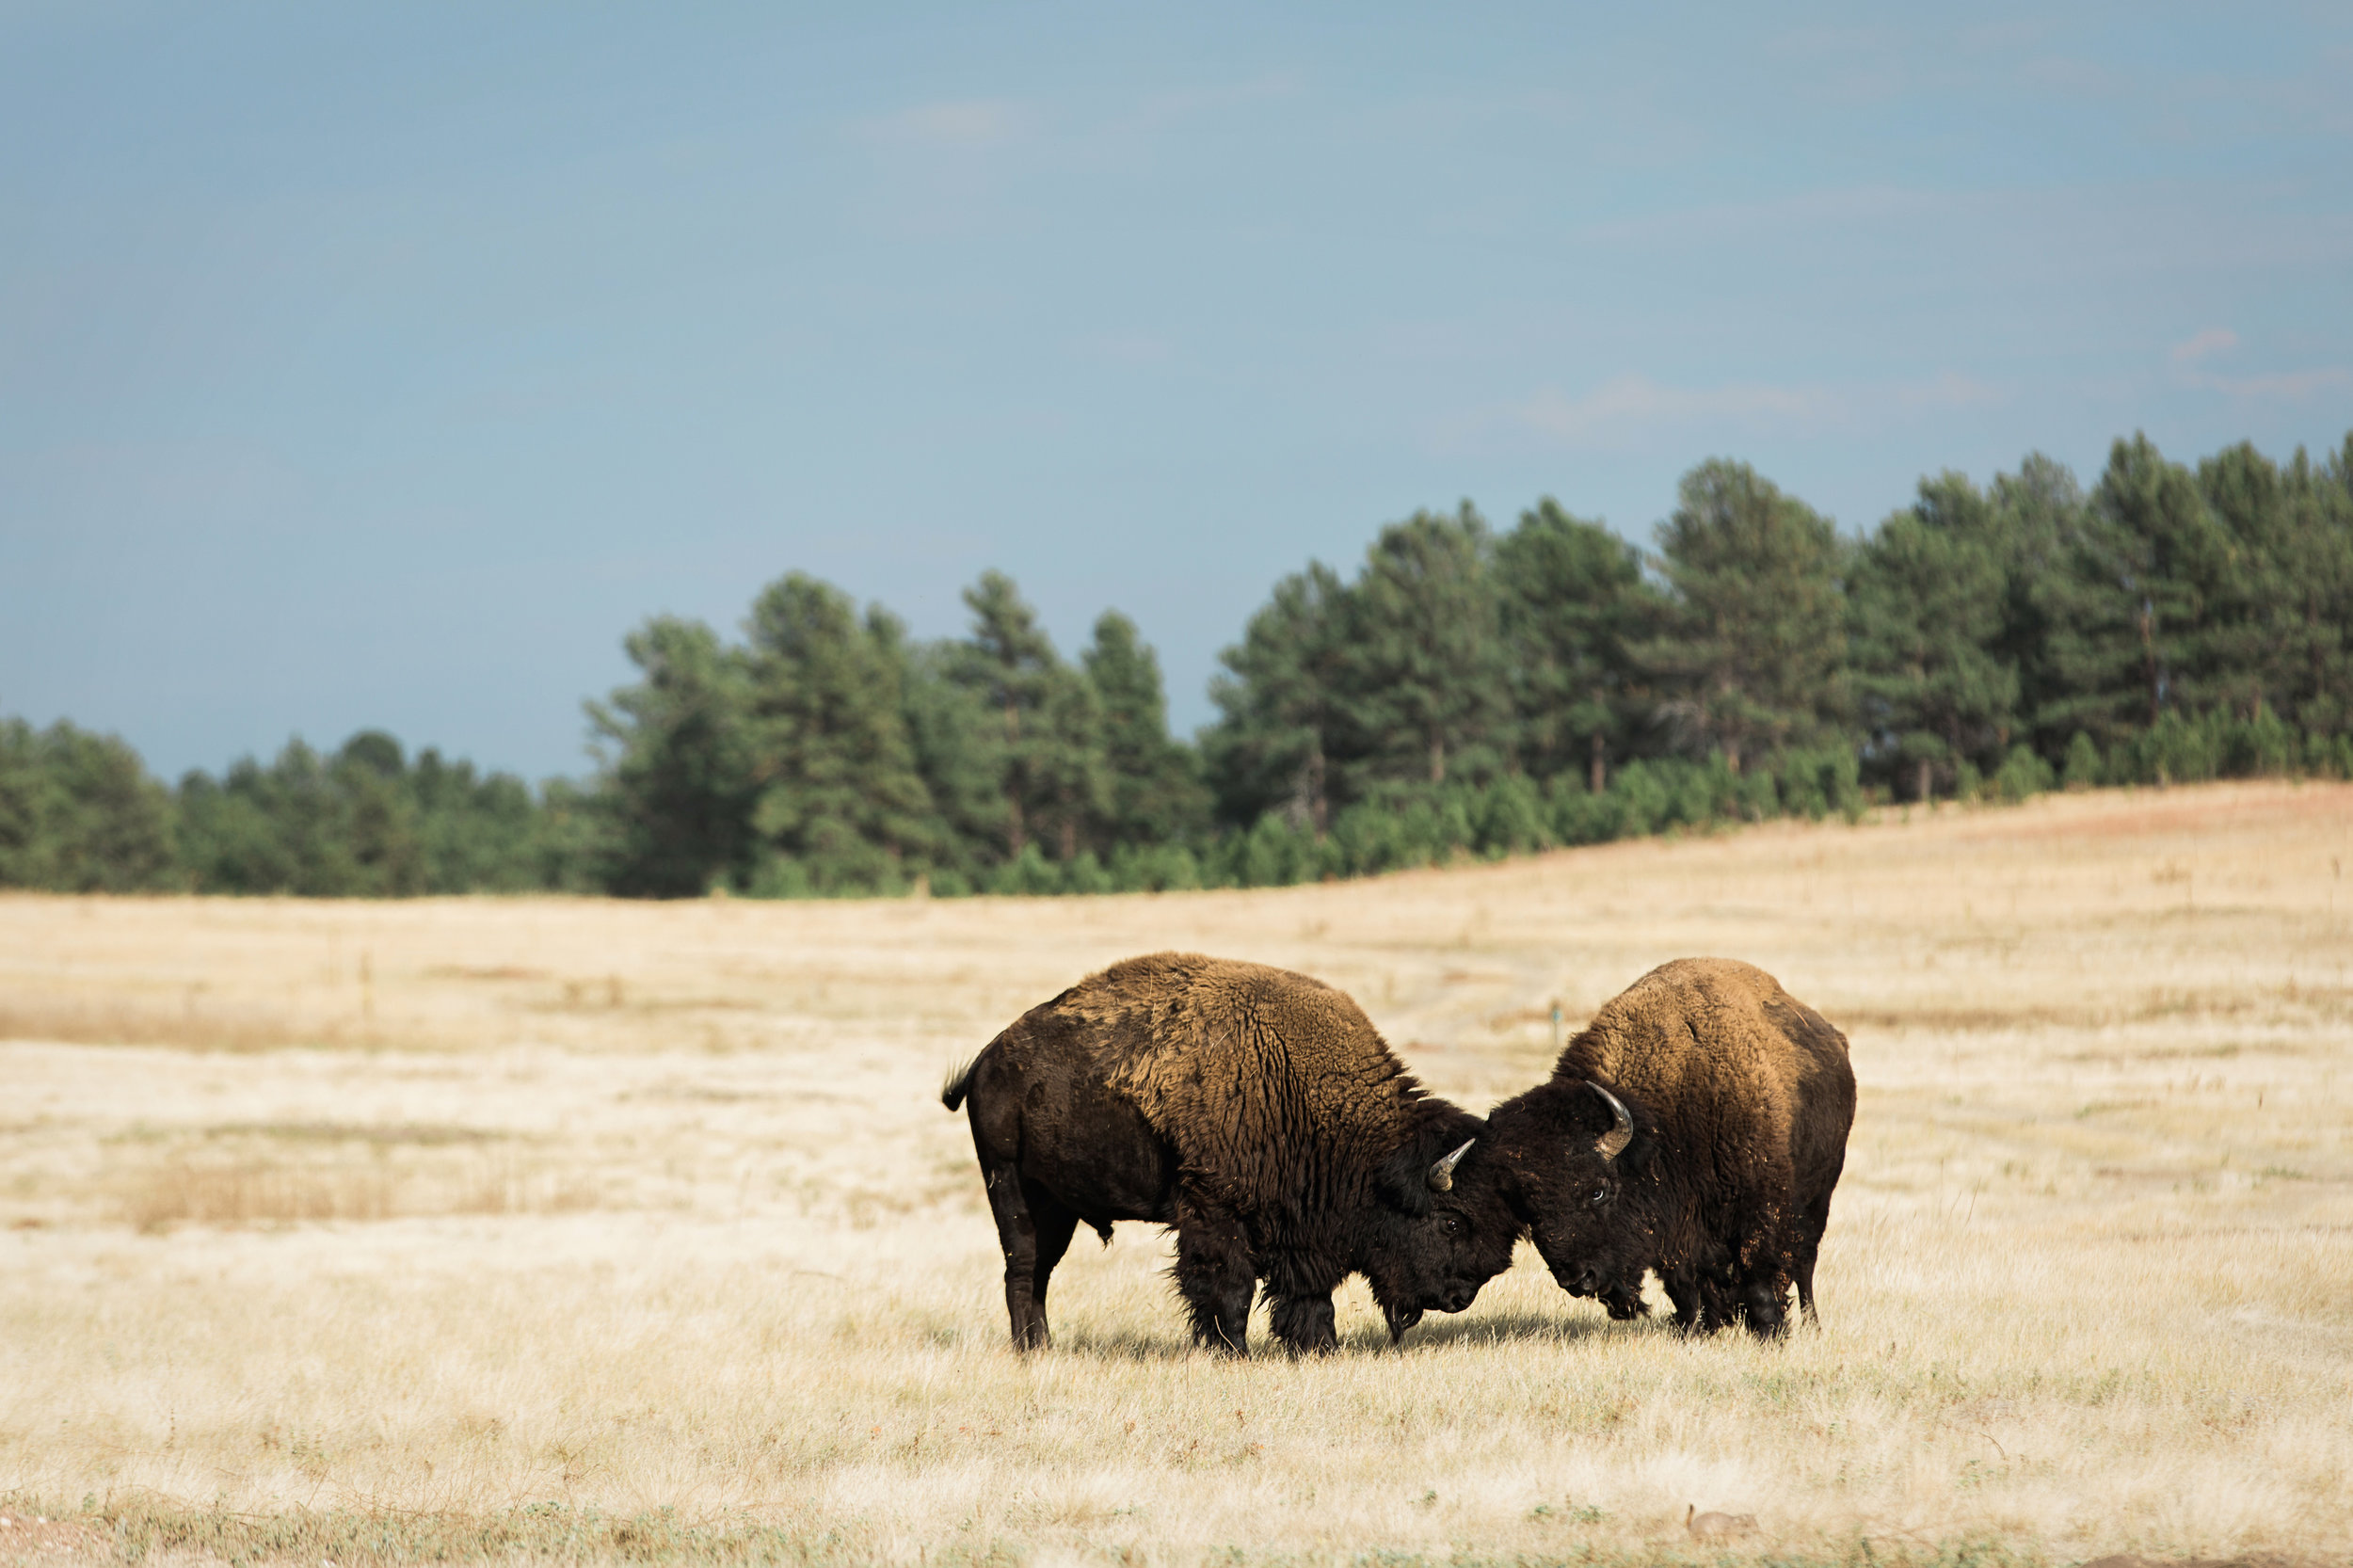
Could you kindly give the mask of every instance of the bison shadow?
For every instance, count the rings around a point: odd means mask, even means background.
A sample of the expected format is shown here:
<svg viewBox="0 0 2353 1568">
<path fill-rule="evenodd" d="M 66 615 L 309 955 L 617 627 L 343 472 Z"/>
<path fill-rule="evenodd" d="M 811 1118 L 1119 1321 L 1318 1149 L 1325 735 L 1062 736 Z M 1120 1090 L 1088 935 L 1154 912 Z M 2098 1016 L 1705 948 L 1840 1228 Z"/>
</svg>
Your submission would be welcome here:
<svg viewBox="0 0 2353 1568">
<path fill-rule="evenodd" d="M 1605 1335 L 1627 1336 L 1672 1332 L 1672 1325 L 1650 1318 L 1635 1323 L 1617 1323 L 1594 1314 L 1557 1315 L 1534 1311 L 1501 1311 L 1439 1320 L 1433 1317 L 1408 1332 L 1397 1349 L 1401 1352 L 1458 1346 L 1568 1344 Z M 1170 1362 L 1203 1354 L 1186 1336 L 1143 1330 L 1094 1330 L 1078 1325 L 1055 1331 L 1054 1352 L 1096 1360 L 1135 1363 Z M 1385 1353 L 1392 1348 L 1385 1330 L 1374 1321 L 1343 1331 L 1337 1354 L 1347 1356 Z M 1254 1321 L 1251 1347 L 1253 1360 L 1282 1357 L 1281 1347 Z"/>
<path fill-rule="evenodd" d="M 1586 1314 L 1565 1315 L 1529 1310 L 1506 1310 L 1442 1319 L 1429 1318 L 1407 1333 L 1400 1348 L 1409 1350 L 1429 1346 L 1528 1344 L 1533 1342 L 1574 1343 L 1598 1335 L 1642 1333 L 1643 1323 L 1618 1324 L 1604 1317 Z"/>
</svg>

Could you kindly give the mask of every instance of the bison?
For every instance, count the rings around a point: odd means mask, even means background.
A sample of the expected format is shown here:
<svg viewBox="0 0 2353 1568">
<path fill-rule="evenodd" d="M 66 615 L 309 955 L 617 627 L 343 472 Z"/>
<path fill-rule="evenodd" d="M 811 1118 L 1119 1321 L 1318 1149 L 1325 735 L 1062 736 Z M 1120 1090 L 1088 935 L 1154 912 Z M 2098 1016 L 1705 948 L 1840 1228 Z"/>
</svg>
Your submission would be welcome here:
<svg viewBox="0 0 2353 1568">
<path fill-rule="evenodd" d="M 1844 1035 L 1758 968 L 1727 959 L 1682 959 L 1657 968 L 1606 1005 L 1562 1051 L 1551 1080 L 1491 1110 L 1488 1137 L 1458 1186 L 1497 1192 L 1528 1226 L 1553 1277 L 1572 1293 L 1598 1296 L 1617 1319 L 1639 1315 L 1644 1269 L 1657 1272 L 1683 1328 L 1708 1333 L 1740 1320 L 1760 1336 L 1785 1329 L 1787 1290 L 1794 1282 L 1804 1316 L 1817 1321 L 1813 1274 L 1855 1108 L 1855 1085 Z M 1588 1117 L 1592 1080 L 1607 1081 L 1641 1112 L 1621 1193 L 1606 1192 L 1565 1150 L 1577 1151 Z"/>
<path fill-rule="evenodd" d="M 946 1083 L 941 1099 L 952 1112 L 965 1103 L 1005 1263 L 1005 1296 L 1016 1348 L 1049 1344 L 1046 1307 L 1049 1277 L 1081 1221 L 1109 1241 L 1114 1221 L 1147 1221 L 1175 1228 L 1177 1253 L 1172 1272 L 1197 1343 L 1241 1355 L 1255 1290 L 1263 1280 L 1275 1337 L 1296 1353 L 1337 1345 L 1332 1290 L 1352 1272 L 1365 1274 L 1395 1341 L 1430 1308 L 1462 1311 L 1487 1279 L 1508 1266 L 1522 1224 L 1497 1198 L 1458 1190 L 1452 1173 L 1483 1133 L 1481 1119 L 1423 1091 L 1348 995 L 1306 976 L 1247 963 L 1168 952 L 1122 961 L 1021 1016 Z"/>
</svg>

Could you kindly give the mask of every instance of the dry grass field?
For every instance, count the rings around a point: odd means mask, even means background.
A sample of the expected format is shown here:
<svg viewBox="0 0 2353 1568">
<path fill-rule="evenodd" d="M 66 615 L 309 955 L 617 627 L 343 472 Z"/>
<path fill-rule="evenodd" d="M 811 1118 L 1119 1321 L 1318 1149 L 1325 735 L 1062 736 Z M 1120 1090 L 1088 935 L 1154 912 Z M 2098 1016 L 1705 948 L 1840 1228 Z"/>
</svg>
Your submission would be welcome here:
<svg viewBox="0 0 2353 1568">
<path fill-rule="evenodd" d="M 2353 1561 L 2353 787 L 2252 785 L 2045 798 L 2025 807 L 1745 831 L 1310 888 L 1063 901 L 662 904 L 480 899 L 381 904 L 0 897 L 0 1560 L 274 1559 L 320 1564 L 449 1559 L 1064 1563 L 1694 1561 L 2075 1563 L 2107 1554 Z M 1541 1077 L 1565 1027 L 1662 959 L 1714 952 L 1760 963 L 1849 1032 L 1863 1100 L 1819 1272 L 1825 1324 L 1775 1345 L 1615 1323 L 1556 1289 L 1529 1253 L 1460 1317 L 1433 1316 L 1393 1352 L 1360 1285 L 1342 1296 L 1340 1354 L 1231 1363 L 1189 1351 L 1153 1230 L 1073 1248 L 1051 1302 L 1059 1348 L 1022 1360 L 1009 1352 L 994 1243 L 963 1123 L 936 1101 L 941 1074 L 1023 1009 L 1114 957 L 1173 946 L 1279 963 L 1348 987 L 1431 1085 L 1478 1110 Z M 1703 1542 L 1684 1528 L 1690 1508 L 1755 1517 L 1750 1531 Z"/>
</svg>

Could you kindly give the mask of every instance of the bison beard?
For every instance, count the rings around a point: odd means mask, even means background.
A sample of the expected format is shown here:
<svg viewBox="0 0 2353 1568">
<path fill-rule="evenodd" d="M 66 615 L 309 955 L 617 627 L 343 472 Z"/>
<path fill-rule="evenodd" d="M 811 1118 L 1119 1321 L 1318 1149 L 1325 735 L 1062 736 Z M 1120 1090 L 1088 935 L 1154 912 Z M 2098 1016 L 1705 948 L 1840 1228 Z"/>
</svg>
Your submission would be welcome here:
<svg viewBox="0 0 2353 1568">
<path fill-rule="evenodd" d="M 1049 1277 L 1081 1222 L 1109 1240 L 1111 1224 L 1127 1219 L 1171 1225 L 1177 1238 L 1173 1277 L 1199 1344 L 1241 1354 L 1252 1301 L 1263 1280 L 1274 1336 L 1294 1352 L 1328 1351 L 1337 1343 L 1331 1292 L 1349 1272 L 1365 1273 L 1395 1340 L 1430 1308 L 1459 1312 L 1509 1259 L 1520 1224 L 1492 1195 L 1457 1191 L 1452 1173 L 1484 1129 L 1479 1119 L 1423 1092 L 1347 996 L 1310 978 L 1260 966 L 1165 952 L 1119 963 L 1016 1019 L 943 1090 L 950 1111 L 966 1105 L 1004 1259 L 1012 1342 L 1023 1349 L 1049 1343 L 1046 1306 Z"/>
<path fill-rule="evenodd" d="M 1708 1333 L 1740 1320 L 1761 1336 L 1782 1332 L 1793 1283 L 1805 1316 L 1815 1319 L 1814 1270 L 1853 1116 L 1856 1091 L 1844 1036 L 1760 969 L 1733 960 L 1686 959 L 1661 966 L 1606 1005 L 1563 1051 L 1551 1080 L 1496 1108 L 1469 1180 L 1503 1184 L 1558 1282 L 1574 1292 L 1598 1296 L 1617 1319 L 1641 1314 L 1640 1285 L 1644 1269 L 1657 1271 L 1684 1327 Z M 1567 1123 L 1595 1079 L 1607 1080 L 1638 1108 L 1637 1159 L 1630 1159 L 1625 1192 L 1615 1206 L 1579 1208 L 1578 1184 L 1551 1176 Z"/>
</svg>

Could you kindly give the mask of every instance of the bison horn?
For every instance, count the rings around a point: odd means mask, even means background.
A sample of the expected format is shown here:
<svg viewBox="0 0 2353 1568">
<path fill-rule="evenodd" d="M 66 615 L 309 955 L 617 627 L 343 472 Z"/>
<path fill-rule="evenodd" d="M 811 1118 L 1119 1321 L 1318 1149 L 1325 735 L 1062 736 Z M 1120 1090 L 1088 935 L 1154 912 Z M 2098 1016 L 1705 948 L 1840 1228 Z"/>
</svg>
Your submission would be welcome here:
<svg viewBox="0 0 2353 1568">
<path fill-rule="evenodd" d="M 1475 1138 L 1466 1142 L 1434 1162 L 1428 1171 L 1428 1184 L 1433 1191 L 1442 1192 L 1451 1191 L 1453 1171 L 1476 1142 Z"/>
<path fill-rule="evenodd" d="M 1597 1139 L 1594 1147 L 1606 1161 L 1612 1160 L 1628 1146 L 1634 1135 L 1634 1124 L 1629 1112 L 1621 1100 L 1597 1082 L 1587 1080 L 1589 1085 L 1608 1103 L 1613 1114 L 1614 1123 L 1611 1128 Z"/>
</svg>

